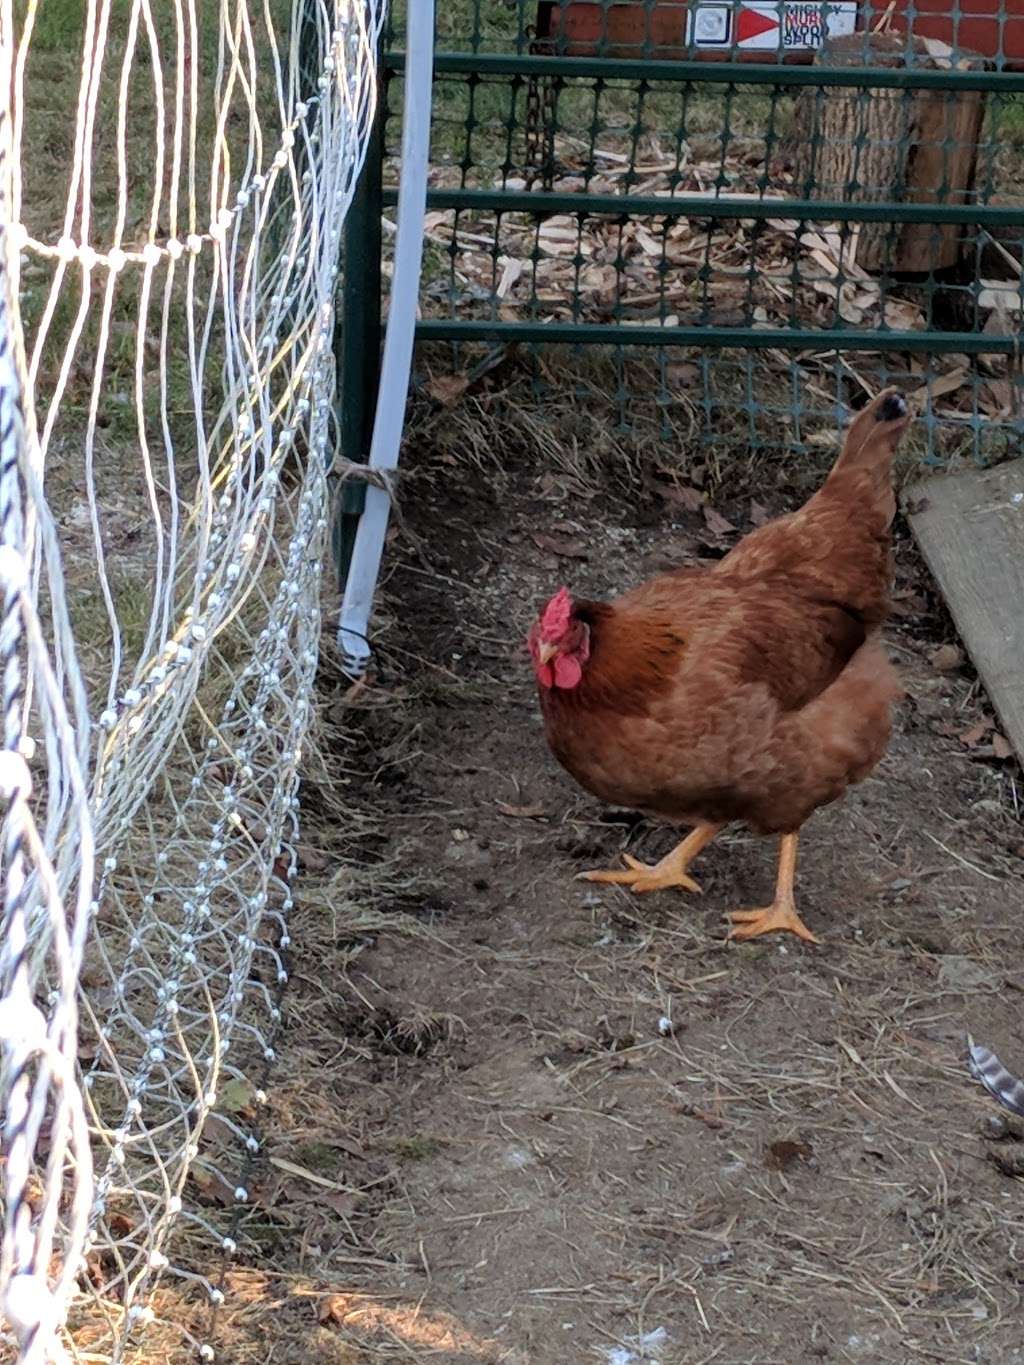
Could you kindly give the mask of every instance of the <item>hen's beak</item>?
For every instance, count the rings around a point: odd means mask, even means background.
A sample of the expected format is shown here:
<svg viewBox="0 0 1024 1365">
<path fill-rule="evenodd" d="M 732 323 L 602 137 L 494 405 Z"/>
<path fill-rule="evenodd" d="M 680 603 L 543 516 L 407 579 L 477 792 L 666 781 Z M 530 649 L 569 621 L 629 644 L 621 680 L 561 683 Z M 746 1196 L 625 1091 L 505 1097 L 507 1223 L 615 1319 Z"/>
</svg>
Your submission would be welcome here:
<svg viewBox="0 0 1024 1365">
<path fill-rule="evenodd" d="M 539 643 L 538 658 L 541 665 L 546 665 L 553 659 L 558 652 L 558 645 L 553 643 L 543 641 Z"/>
</svg>

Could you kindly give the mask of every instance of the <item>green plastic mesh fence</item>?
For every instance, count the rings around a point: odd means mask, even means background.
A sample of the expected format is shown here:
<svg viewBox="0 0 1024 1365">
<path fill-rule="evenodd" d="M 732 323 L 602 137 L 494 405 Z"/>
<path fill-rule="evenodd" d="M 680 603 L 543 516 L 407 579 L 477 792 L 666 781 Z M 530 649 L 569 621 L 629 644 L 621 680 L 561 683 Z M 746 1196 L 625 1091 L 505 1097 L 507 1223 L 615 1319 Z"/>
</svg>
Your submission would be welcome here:
<svg viewBox="0 0 1024 1365">
<path fill-rule="evenodd" d="M 1016 452 L 1024 426 L 1019 351 L 1024 293 L 1024 3 L 1020 0 L 926 0 L 926 4 L 834 2 L 615 0 L 467 0 L 440 7 L 421 339 L 456 346 L 451 372 L 465 382 L 511 355 L 529 355 L 537 388 L 605 403 L 616 426 L 686 433 L 730 447 L 808 451 L 831 441 L 837 415 L 886 382 L 903 385 L 922 411 L 920 455 L 943 464 L 963 457 L 989 463 Z M 403 6 L 396 6 L 386 44 L 384 203 L 392 202 L 403 72 Z"/>
</svg>

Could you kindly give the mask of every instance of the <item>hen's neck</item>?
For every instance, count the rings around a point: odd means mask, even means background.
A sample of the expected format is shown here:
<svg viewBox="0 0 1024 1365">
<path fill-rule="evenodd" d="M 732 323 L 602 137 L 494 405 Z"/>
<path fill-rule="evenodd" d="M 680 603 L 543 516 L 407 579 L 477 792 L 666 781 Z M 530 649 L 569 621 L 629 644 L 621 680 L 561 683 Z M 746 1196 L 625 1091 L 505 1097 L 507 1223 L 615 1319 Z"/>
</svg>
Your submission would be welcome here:
<svg viewBox="0 0 1024 1365">
<path fill-rule="evenodd" d="M 671 687 L 684 645 L 682 638 L 666 621 L 646 611 L 602 602 L 580 601 L 574 605 L 574 615 L 588 626 L 590 633 L 590 656 L 584 667 L 581 681 L 577 687 L 563 691 L 555 689 L 550 701 L 585 707 L 607 707 L 621 714 L 646 711 L 651 700 Z"/>
</svg>

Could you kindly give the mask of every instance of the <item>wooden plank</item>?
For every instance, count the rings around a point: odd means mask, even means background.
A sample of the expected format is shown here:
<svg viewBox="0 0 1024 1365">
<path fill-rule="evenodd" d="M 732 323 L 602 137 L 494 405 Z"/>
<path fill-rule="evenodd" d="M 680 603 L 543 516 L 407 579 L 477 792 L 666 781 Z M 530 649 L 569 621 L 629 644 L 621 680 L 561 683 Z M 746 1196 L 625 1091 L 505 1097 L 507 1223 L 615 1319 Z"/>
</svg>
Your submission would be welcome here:
<svg viewBox="0 0 1024 1365">
<path fill-rule="evenodd" d="M 1024 459 L 1018 459 L 990 470 L 929 478 L 910 489 L 905 498 L 910 525 L 996 711 L 1007 738 L 1024 761 Z"/>
</svg>

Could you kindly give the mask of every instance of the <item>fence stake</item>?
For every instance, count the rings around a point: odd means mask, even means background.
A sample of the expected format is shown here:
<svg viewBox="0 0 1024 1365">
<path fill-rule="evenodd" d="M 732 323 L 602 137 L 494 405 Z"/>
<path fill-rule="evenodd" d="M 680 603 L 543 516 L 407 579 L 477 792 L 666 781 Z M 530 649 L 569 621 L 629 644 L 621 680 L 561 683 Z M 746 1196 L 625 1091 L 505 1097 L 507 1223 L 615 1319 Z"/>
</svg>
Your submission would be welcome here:
<svg viewBox="0 0 1024 1365">
<path fill-rule="evenodd" d="M 417 317 L 430 144 L 434 27 L 434 0 L 421 0 L 408 11 L 408 60 L 404 95 L 401 166 L 394 268 L 378 398 L 369 457 L 370 468 L 386 473 L 398 464 Z M 361 675 L 369 658 L 368 622 L 379 571 L 390 510 L 390 496 L 386 485 L 361 484 L 366 502 L 356 528 L 345 586 L 338 636 L 346 673 L 355 678 Z M 346 279 L 353 287 L 361 281 L 356 262 L 347 261 Z M 345 351 L 366 341 L 348 329 Z"/>
</svg>

